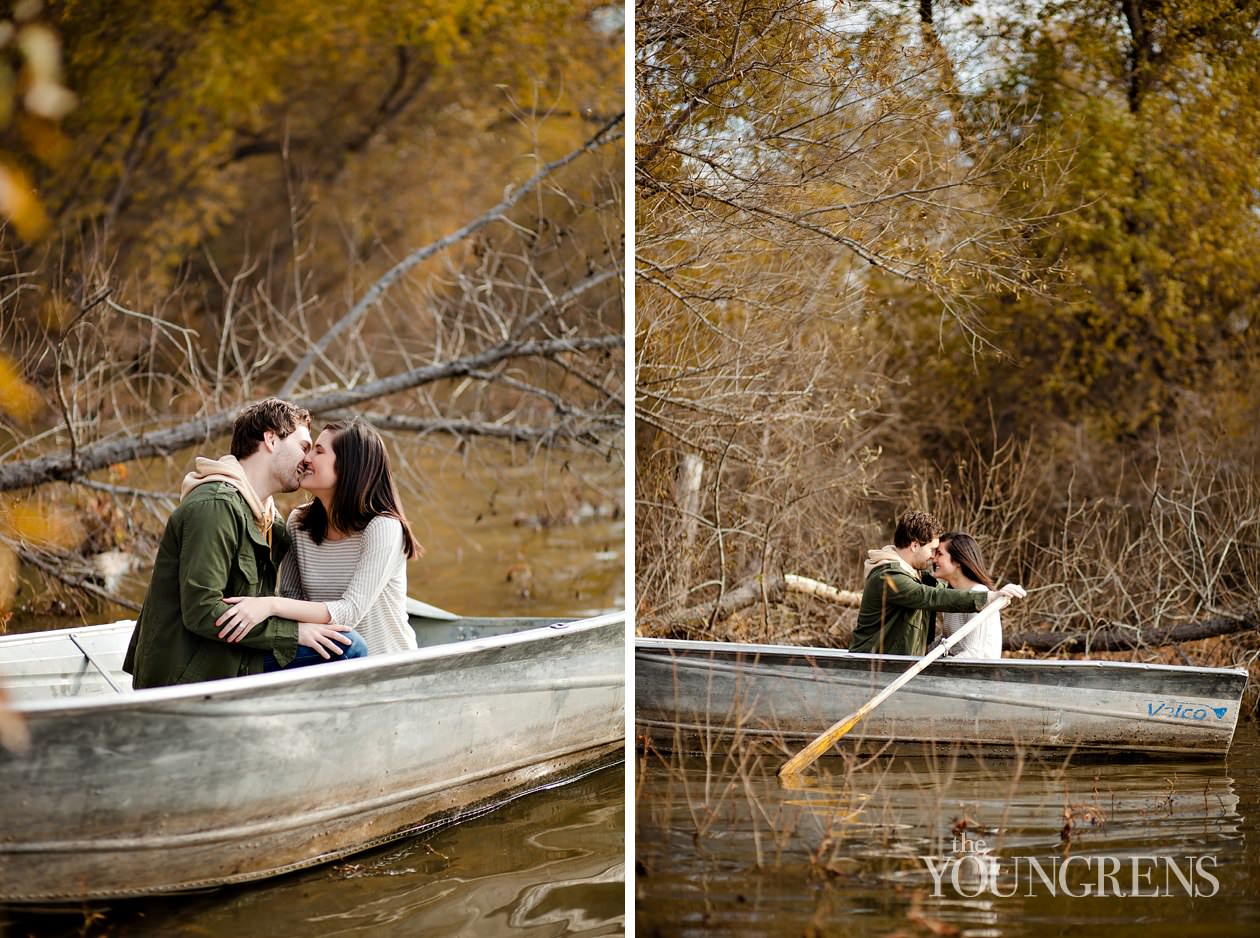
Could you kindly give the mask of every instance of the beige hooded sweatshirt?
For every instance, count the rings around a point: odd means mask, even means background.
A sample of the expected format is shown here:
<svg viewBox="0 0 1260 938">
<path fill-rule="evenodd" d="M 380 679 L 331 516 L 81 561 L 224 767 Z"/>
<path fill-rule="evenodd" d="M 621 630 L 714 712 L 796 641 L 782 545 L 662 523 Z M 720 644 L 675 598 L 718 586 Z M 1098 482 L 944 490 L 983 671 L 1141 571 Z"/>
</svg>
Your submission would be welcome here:
<svg viewBox="0 0 1260 938">
<path fill-rule="evenodd" d="M 271 546 L 271 527 L 278 514 L 271 496 L 261 501 L 236 457 L 227 454 L 217 460 L 197 456 L 194 469 L 184 477 L 181 487 L 181 501 L 197 486 L 210 482 L 225 482 L 240 491 L 251 511 L 267 544 Z"/>
<path fill-rule="evenodd" d="M 863 566 L 863 581 L 878 567 L 890 563 L 897 563 L 908 573 L 917 580 L 921 579 L 920 572 L 916 570 L 907 563 L 896 550 L 895 545 L 887 545 L 881 548 L 868 550 L 868 557 Z"/>
</svg>

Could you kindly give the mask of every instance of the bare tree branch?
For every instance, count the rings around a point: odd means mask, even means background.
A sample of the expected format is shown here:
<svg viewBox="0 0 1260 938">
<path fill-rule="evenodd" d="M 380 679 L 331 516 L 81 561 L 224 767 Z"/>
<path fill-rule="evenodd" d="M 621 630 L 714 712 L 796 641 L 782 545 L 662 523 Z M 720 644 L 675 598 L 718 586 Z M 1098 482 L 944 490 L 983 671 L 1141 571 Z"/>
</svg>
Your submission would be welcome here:
<svg viewBox="0 0 1260 938">
<path fill-rule="evenodd" d="M 66 557 L 53 555 L 51 559 L 42 552 L 32 550 L 5 537 L 5 541 L 13 548 L 22 561 L 37 568 L 46 574 L 68 585 L 86 592 L 108 602 L 136 612 L 140 611 L 140 605 L 110 592 L 89 578 L 78 575 L 68 569 L 65 562 Z"/>
<path fill-rule="evenodd" d="M 455 436 L 482 436 L 510 440 L 514 442 L 547 443 L 560 439 L 569 438 L 591 442 L 598 441 L 597 430 L 620 433 L 624 428 L 624 420 L 618 417 L 602 417 L 583 413 L 580 420 L 544 427 L 529 427 L 516 424 L 501 424 L 476 421 L 435 418 L 420 418 L 397 414 L 358 413 L 358 416 L 382 430 L 404 431 L 418 434 L 443 433 Z M 352 416 L 350 411 L 325 411 L 325 416 L 336 419 Z"/>
<path fill-rule="evenodd" d="M 0 492 L 38 485 L 51 481 L 75 479 L 89 472 L 120 462 L 171 452 L 187 446 L 203 443 L 228 431 L 236 417 L 236 409 L 197 417 L 170 428 L 81 446 L 76 453 L 62 452 L 0 466 Z M 294 400 L 315 414 L 363 404 L 372 400 L 441 380 L 464 375 L 509 359 L 557 356 L 574 352 L 609 350 L 624 347 L 624 335 L 565 338 L 504 343 L 455 360 L 428 365 L 359 386 Z"/>
<path fill-rule="evenodd" d="M 550 175 L 587 153 L 620 138 L 620 134 L 611 131 L 624 120 L 624 111 L 612 119 L 584 144 L 563 157 L 545 164 L 532 177 L 512 191 L 499 203 L 483 214 L 454 232 L 422 248 L 413 251 L 376 281 L 363 297 L 312 346 L 298 363 L 278 393 L 280 397 L 289 397 L 316 359 L 322 355 L 334 339 L 360 319 L 402 275 L 426 259 L 459 242 L 492 222 L 503 218 L 512 207 Z"/>
</svg>

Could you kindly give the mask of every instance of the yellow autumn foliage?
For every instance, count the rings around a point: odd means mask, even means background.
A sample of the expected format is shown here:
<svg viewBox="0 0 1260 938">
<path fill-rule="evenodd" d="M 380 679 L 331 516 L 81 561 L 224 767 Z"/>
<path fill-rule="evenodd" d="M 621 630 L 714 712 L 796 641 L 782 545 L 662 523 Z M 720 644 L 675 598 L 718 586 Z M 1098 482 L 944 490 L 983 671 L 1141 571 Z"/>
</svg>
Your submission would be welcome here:
<svg viewBox="0 0 1260 938">
<path fill-rule="evenodd" d="M 21 374 L 13 361 L 6 355 L 0 352 L 0 412 L 9 414 L 21 421 L 28 421 L 39 411 L 43 403 L 41 395 Z"/>
</svg>

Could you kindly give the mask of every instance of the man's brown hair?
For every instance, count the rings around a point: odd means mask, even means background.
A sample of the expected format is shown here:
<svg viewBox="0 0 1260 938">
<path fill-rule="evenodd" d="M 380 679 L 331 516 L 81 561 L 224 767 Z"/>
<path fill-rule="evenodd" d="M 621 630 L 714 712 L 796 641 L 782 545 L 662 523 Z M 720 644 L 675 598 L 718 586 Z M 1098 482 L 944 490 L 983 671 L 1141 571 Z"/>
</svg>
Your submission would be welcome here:
<svg viewBox="0 0 1260 938">
<path fill-rule="evenodd" d="M 928 544 L 943 532 L 944 528 L 936 518 L 928 512 L 916 510 L 912 510 L 903 514 L 899 520 L 894 537 L 894 547 L 899 548 L 909 547 L 912 541 L 916 541 L 922 545 Z"/>
<path fill-rule="evenodd" d="M 286 401 L 276 398 L 268 398 L 249 405 L 240 412 L 235 421 L 230 453 L 239 460 L 255 454 L 262 442 L 266 432 L 271 431 L 283 438 L 291 434 L 301 425 L 309 427 L 311 418 L 309 411 Z"/>
</svg>

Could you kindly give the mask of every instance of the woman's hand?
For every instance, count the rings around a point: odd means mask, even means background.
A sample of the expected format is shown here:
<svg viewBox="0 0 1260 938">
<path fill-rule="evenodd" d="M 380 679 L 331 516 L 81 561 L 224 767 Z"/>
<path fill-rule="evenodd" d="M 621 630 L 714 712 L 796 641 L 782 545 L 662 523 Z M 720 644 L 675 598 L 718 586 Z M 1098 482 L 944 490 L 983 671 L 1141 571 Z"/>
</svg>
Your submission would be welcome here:
<svg viewBox="0 0 1260 938">
<path fill-rule="evenodd" d="M 345 652 L 341 645 L 349 646 L 353 643 L 351 637 L 342 633 L 350 631 L 351 627 L 344 625 L 299 622 L 298 627 L 298 644 L 310 648 L 327 660 L 334 654 L 340 656 Z"/>
<path fill-rule="evenodd" d="M 224 602 L 232 607 L 218 618 L 215 624 L 221 627 L 218 637 L 227 642 L 238 642 L 248 635 L 254 626 L 274 614 L 270 597 L 224 597 Z"/>
</svg>

